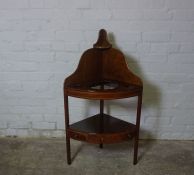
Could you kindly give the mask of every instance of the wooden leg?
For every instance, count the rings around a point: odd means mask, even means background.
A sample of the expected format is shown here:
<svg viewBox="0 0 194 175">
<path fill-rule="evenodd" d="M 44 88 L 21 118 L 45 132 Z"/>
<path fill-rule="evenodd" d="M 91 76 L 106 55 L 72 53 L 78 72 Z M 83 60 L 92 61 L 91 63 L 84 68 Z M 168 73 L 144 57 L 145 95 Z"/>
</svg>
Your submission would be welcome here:
<svg viewBox="0 0 194 175">
<path fill-rule="evenodd" d="M 101 127 L 100 125 L 101 129 L 101 133 L 102 132 L 104 131 L 103 120 L 104 106 L 104 100 L 100 100 L 100 116 L 101 118 L 100 123 Z M 103 143 L 102 143 L 98 146 L 101 148 L 103 148 Z"/>
<path fill-rule="evenodd" d="M 138 156 L 138 149 L 139 135 L 140 121 L 141 113 L 142 97 L 142 92 L 138 97 L 137 113 L 136 120 L 136 131 L 134 139 L 134 158 L 133 163 L 134 165 L 137 164 Z"/>
<path fill-rule="evenodd" d="M 134 139 L 134 155 L 133 164 L 136 165 L 137 163 L 138 149 L 138 136 L 135 136 Z"/>
<path fill-rule="evenodd" d="M 65 112 L 65 122 L 66 136 L 66 145 L 67 159 L 67 163 L 70 164 L 71 164 L 71 157 L 70 142 L 70 138 L 68 133 L 69 123 L 69 113 L 68 100 L 68 96 L 64 95 L 64 102 L 65 110 L 64 108 Z"/>
<path fill-rule="evenodd" d="M 68 137 L 66 133 L 66 146 L 67 158 L 67 162 L 70 166 L 71 162 L 71 158 L 70 145 L 70 140 L 69 135 Z"/>
</svg>

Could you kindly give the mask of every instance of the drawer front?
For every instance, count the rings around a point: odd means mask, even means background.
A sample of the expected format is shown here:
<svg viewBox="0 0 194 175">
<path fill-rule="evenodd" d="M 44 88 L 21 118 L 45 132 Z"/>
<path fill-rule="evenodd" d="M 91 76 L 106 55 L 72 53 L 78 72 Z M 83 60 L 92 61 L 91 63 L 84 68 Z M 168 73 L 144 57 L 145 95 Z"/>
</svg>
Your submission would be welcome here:
<svg viewBox="0 0 194 175">
<path fill-rule="evenodd" d="M 81 133 L 76 131 L 68 130 L 68 136 L 73 139 L 81 141 L 85 141 L 90 143 L 97 144 L 103 143 L 108 144 L 117 143 L 127 140 L 128 140 L 132 137 L 130 135 L 126 133 L 114 134 L 101 134 Z"/>
<path fill-rule="evenodd" d="M 123 142 L 121 141 L 129 140 L 129 138 L 128 134 L 116 134 L 110 135 L 112 134 L 106 135 L 90 134 L 89 134 L 87 138 L 87 140 L 88 142 L 98 144 L 102 143 L 109 144 Z"/>
<path fill-rule="evenodd" d="M 68 131 L 68 134 L 70 138 L 81 141 L 86 141 L 86 136 L 83 134 L 76 132 L 72 131 Z"/>
</svg>

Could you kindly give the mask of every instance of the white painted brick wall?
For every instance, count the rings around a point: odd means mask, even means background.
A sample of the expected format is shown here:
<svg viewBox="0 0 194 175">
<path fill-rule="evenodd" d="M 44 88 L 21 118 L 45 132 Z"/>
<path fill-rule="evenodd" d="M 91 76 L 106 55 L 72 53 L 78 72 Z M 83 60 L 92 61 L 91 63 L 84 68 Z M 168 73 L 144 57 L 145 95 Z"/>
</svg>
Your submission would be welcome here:
<svg viewBox="0 0 194 175">
<path fill-rule="evenodd" d="M 194 139 L 194 17 L 194 0 L 103 0 L 99 1 L 93 0 L 15 0 L 0 0 L 0 136 L 18 136 L 25 137 L 36 136 L 59 137 L 64 136 L 64 119 L 62 86 L 64 78 L 71 74 L 75 69 L 83 51 L 91 47 L 96 40 L 98 29 L 105 28 L 110 34 L 110 40 L 125 53 L 130 68 L 144 80 L 144 92 L 141 127 L 141 138 L 176 139 Z M 134 121 L 136 98 L 106 102 L 105 111 L 117 116 L 127 121 Z M 70 107 L 71 123 L 98 112 L 98 102 L 70 98 Z"/>
</svg>

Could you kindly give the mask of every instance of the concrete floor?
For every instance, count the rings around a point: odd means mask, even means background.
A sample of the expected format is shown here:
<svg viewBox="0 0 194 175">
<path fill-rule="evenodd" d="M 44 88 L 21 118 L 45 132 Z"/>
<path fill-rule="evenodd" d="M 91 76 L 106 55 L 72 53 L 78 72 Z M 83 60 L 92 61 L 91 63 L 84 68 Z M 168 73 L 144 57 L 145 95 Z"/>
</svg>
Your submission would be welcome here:
<svg viewBox="0 0 194 175">
<path fill-rule="evenodd" d="M 132 142 L 126 142 L 121 144 L 105 145 L 103 149 L 101 149 L 96 145 L 88 144 L 75 141 L 71 141 L 72 149 L 72 154 L 73 160 L 72 165 L 67 165 L 66 161 L 65 142 L 63 139 L 29 139 L 7 138 L 0 138 L 0 175 L 194 175 L 194 141 L 148 141 L 144 140 L 140 141 L 139 160 L 138 164 L 134 166 L 132 163 L 133 156 Z"/>
</svg>

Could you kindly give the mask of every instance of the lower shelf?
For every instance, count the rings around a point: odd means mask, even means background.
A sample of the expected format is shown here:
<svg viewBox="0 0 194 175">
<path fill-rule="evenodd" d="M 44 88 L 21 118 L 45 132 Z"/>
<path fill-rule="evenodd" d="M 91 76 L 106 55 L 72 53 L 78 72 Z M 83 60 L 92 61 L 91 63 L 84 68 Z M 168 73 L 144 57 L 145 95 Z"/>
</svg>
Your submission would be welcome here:
<svg viewBox="0 0 194 175">
<path fill-rule="evenodd" d="M 67 128 L 68 136 L 71 138 L 76 140 L 85 141 L 90 143 L 94 143 L 98 144 L 103 143 L 109 144 L 107 143 L 115 143 L 123 141 L 133 137 L 135 135 L 136 131 L 136 125 L 127 122 L 116 118 L 109 115 L 103 114 L 102 116 L 98 114 L 96 115 L 88 118 L 75 123 L 70 125 L 68 129 Z"/>
</svg>

